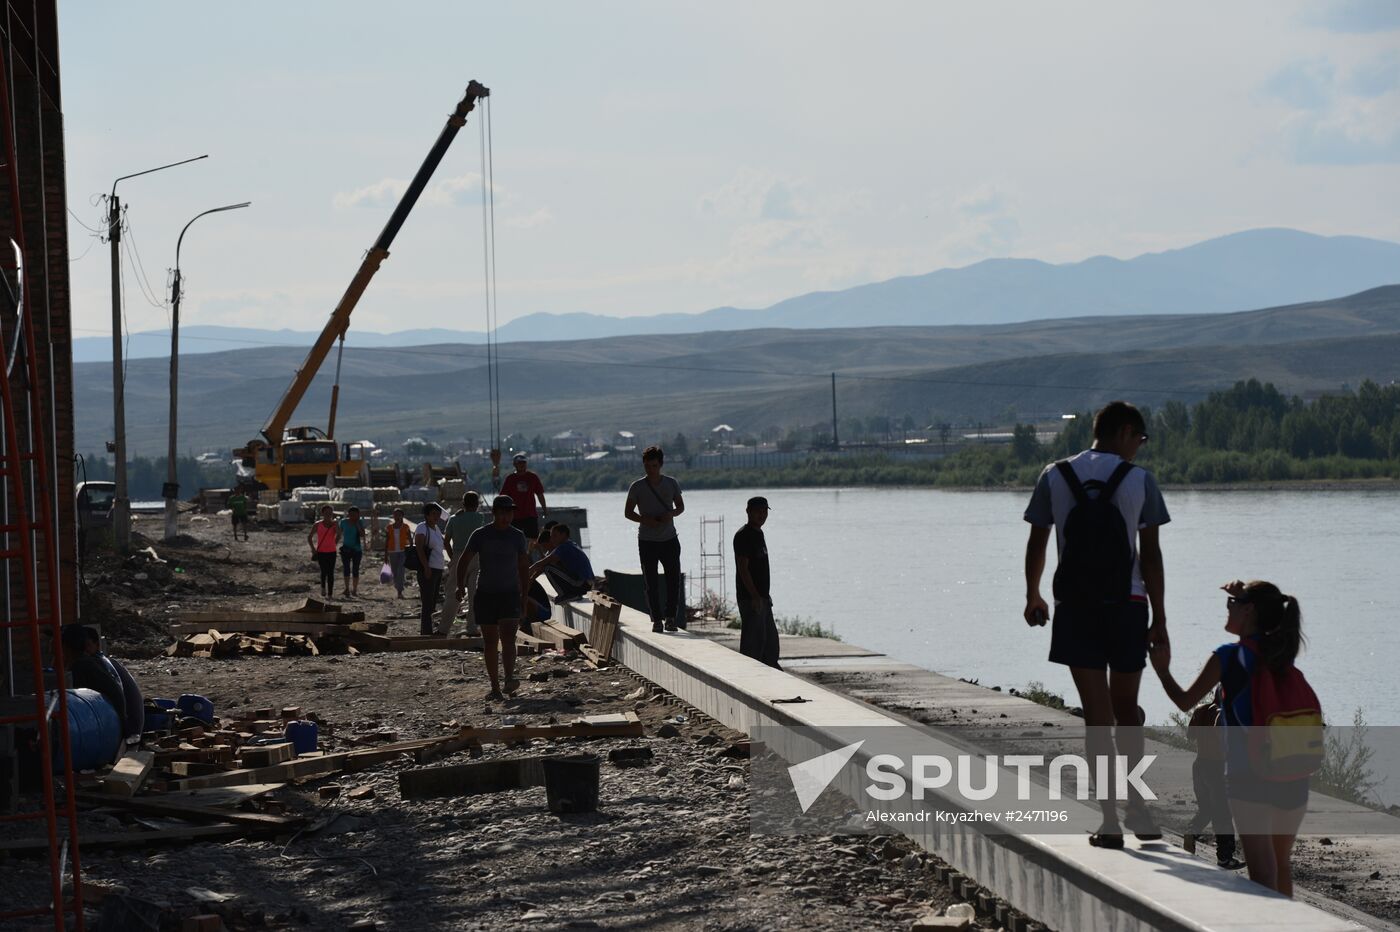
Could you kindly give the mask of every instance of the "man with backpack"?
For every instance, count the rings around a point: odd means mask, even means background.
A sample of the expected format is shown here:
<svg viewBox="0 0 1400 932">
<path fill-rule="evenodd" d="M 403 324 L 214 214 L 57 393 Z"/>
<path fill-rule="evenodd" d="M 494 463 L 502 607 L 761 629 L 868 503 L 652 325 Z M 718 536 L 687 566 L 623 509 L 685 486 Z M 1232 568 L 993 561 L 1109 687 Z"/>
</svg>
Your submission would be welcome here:
<svg viewBox="0 0 1400 932">
<path fill-rule="evenodd" d="M 1050 530 L 1056 531 L 1058 559 L 1053 588 L 1055 602 L 1049 660 L 1069 666 L 1084 714 L 1087 754 L 1096 764 L 1100 754 L 1107 757 L 1109 787 L 1116 785 L 1114 754 L 1122 755 L 1131 770 L 1143 756 L 1143 737 L 1137 696 L 1149 648 L 1167 644 L 1163 565 L 1158 528 L 1171 520 L 1154 477 L 1132 462 L 1148 437 L 1142 412 L 1125 401 L 1113 401 L 1094 416 L 1092 449 L 1048 466 L 1040 476 L 1024 517 L 1031 526 L 1025 559 L 1027 595 L 1024 619 L 1029 626 L 1045 625 L 1052 614 L 1040 591 Z M 1162 837 L 1142 798 L 1129 798 L 1125 826 L 1143 841 Z M 1123 836 L 1113 799 L 1103 799 L 1103 825 L 1089 839 L 1097 847 L 1122 848 Z"/>
</svg>

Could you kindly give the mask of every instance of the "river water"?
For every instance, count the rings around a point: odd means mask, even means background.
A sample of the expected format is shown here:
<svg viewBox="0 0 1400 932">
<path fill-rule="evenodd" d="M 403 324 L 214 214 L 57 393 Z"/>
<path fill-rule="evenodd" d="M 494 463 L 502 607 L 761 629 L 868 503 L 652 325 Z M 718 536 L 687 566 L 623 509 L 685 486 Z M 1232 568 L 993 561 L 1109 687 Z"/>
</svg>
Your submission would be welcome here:
<svg viewBox="0 0 1400 932">
<path fill-rule="evenodd" d="M 1022 566 L 1027 526 L 1021 518 L 1029 493 L 967 492 L 895 488 L 766 490 L 772 509 L 766 531 L 773 574 L 772 590 L 777 615 L 802 615 L 834 629 L 842 639 L 931 670 L 1007 688 L 1038 681 L 1075 704 L 1073 684 L 1065 668 L 1047 662 L 1049 627 L 1029 629 L 1021 619 L 1024 593 Z M 1213 648 L 1224 642 L 1225 600 L 1217 586 L 1234 577 L 1270 579 L 1300 600 L 1309 647 L 1300 660 L 1331 721 L 1349 724 L 1353 710 L 1361 707 L 1369 724 L 1400 724 L 1400 692 L 1395 670 L 1400 663 L 1400 567 L 1400 491 L 1203 491 L 1167 493 L 1172 522 L 1161 531 L 1166 568 L 1168 619 L 1176 678 L 1188 683 Z M 623 519 L 623 493 L 560 494 L 560 503 L 588 508 L 590 548 L 595 567 L 637 571 L 636 525 Z M 687 492 L 687 512 L 679 520 L 685 573 L 700 574 L 701 518 L 725 518 L 726 593 L 734 599 L 731 535 L 743 524 L 747 491 Z M 1141 701 L 1151 722 L 1164 722 L 1172 709 L 1150 669 L 1144 675 Z M 1047 598 L 1055 560 L 1052 540 L 1043 591 Z"/>
</svg>

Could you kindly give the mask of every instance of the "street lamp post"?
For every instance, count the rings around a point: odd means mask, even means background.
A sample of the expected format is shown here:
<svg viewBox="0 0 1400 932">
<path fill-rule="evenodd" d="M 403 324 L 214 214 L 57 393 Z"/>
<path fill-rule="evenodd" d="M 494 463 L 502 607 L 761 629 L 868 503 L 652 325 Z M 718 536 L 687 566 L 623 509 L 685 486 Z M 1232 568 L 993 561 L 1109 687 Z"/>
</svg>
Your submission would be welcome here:
<svg viewBox="0 0 1400 932">
<path fill-rule="evenodd" d="M 122 181 L 207 158 L 207 154 L 120 177 L 114 181 L 109 202 L 108 231 L 111 257 L 112 333 L 113 348 L 112 365 L 114 404 L 114 436 L 111 449 L 115 456 L 115 487 L 112 518 L 115 544 L 118 552 L 124 553 L 129 549 L 130 535 L 130 503 L 127 486 L 124 392 L 124 373 L 122 355 L 122 313 L 120 279 L 120 255 L 121 205 L 116 193 L 117 184 Z"/>
<path fill-rule="evenodd" d="M 178 533 L 178 501 L 179 493 L 176 450 L 177 441 L 178 379 L 178 338 L 181 291 L 180 251 L 185 233 L 195 221 L 209 214 L 249 207 L 252 202 L 244 202 L 207 210 L 197 215 L 186 224 L 177 240 L 176 259 L 172 287 L 172 310 L 170 372 L 170 402 L 167 465 L 167 480 L 163 489 L 163 496 L 165 500 L 165 540 L 172 540 Z"/>
</svg>

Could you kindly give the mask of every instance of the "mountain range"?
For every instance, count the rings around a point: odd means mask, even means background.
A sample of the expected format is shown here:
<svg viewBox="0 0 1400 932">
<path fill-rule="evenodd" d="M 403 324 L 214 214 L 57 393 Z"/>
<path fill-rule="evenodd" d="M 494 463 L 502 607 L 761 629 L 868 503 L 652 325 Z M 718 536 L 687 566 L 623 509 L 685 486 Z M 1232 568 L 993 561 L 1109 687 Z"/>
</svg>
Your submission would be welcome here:
<svg viewBox="0 0 1400 932">
<path fill-rule="evenodd" d="M 833 371 L 842 416 L 910 415 L 920 422 L 1029 419 L 1089 408 L 1119 396 L 1155 407 L 1170 399 L 1192 402 L 1244 378 L 1272 381 L 1284 392 L 1313 396 L 1372 379 L 1385 383 L 1400 378 L 1400 284 L 1339 298 L 1235 313 L 1064 318 L 1016 323 L 932 327 L 774 328 L 500 344 L 498 378 L 504 432 L 548 435 L 570 429 L 603 435 L 625 428 L 644 440 L 705 432 L 722 422 L 748 434 L 829 420 Z M 416 435 L 442 441 L 486 435 L 489 387 L 483 346 L 441 343 L 415 347 L 347 347 L 339 404 L 338 434 L 388 444 Z M 180 448 L 190 451 L 229 449 L 254 437 L 305 355 L 301 347 L 276 346 L 211 353 L 181 371 Z M 168 364 L 164 358 L 130 361 L 125 386 L 129 449 L 135 454 L 162 454 L 167 430 Z M 78 451 L 98 451 L 112 431 L 112 386 L 109 363 L 75 364 Z M 329 402 L 333 367 L 324 367 L 304 399 L 294 423 L 324 424 Z"/>
<path fill-rule="evenodd" d="M 532 313 L 500 326 L 501 342 L 546 342 L 643 335 L 678 334 L 774 328 L 817 329 L 882 326 L 935 326 L 1000 324 L 1099 315 L 1212 314 L 1320 300 L 1400 282 L 1400 244 L 1354 236 L 1323 236 L 1287 229 L 1255 229 L 1213 239 L 1183 248 L 1123 259 L 1101 256 L 1062 265 L 1016 258 L 996 259 L 834 291 L 803 294 L 761 309 L 717 308 L 696 314 L 666 313 L 648 316 L 617 317 L 588 313 Z M 273 346 L 310 346 L 317 332 L 195 325 L 181 328 L 181 355 Z M 351 327 L 346 346 L 365 348 L 484 343 L 482 332 L 422 328 L 381 334 Z M 162 357 L 169 353 L 169 331 L 131 333 L 125 356 L 131 359 Z M 74 341 L 74 362 L 108 361 L 112 352 L 110 337 L 83 337 Z"/>
</svg>

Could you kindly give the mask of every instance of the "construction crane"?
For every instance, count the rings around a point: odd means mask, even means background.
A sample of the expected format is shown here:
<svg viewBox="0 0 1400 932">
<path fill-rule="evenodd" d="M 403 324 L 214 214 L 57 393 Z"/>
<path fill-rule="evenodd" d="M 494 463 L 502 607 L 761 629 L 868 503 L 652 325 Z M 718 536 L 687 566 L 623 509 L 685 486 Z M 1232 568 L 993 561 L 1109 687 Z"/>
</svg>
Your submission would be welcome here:
<svg viewBox="0 0 1400 932">
<path fill-rule="evenodd" d="M 243 483 L 281 492 L 303 485 L 330 484 L 333 478 L 359 476 L 366 468 L 370 451 L 361 443 L 337 444 L 334 434 L 345 336 L 351 314 L 383 261 L 388 257 L 390 246 L 467 117 L 481 99 L 489 96 L 489 89 L 472 80 L 372 247 L 370 248 L 326 324 L 278 404 L 261 429 L 261 435 L 234 452 L 241 459 Z M 287 426 L 336 341 L 340 346 L 326 430 L 310 426 Z"/>
</svg>

